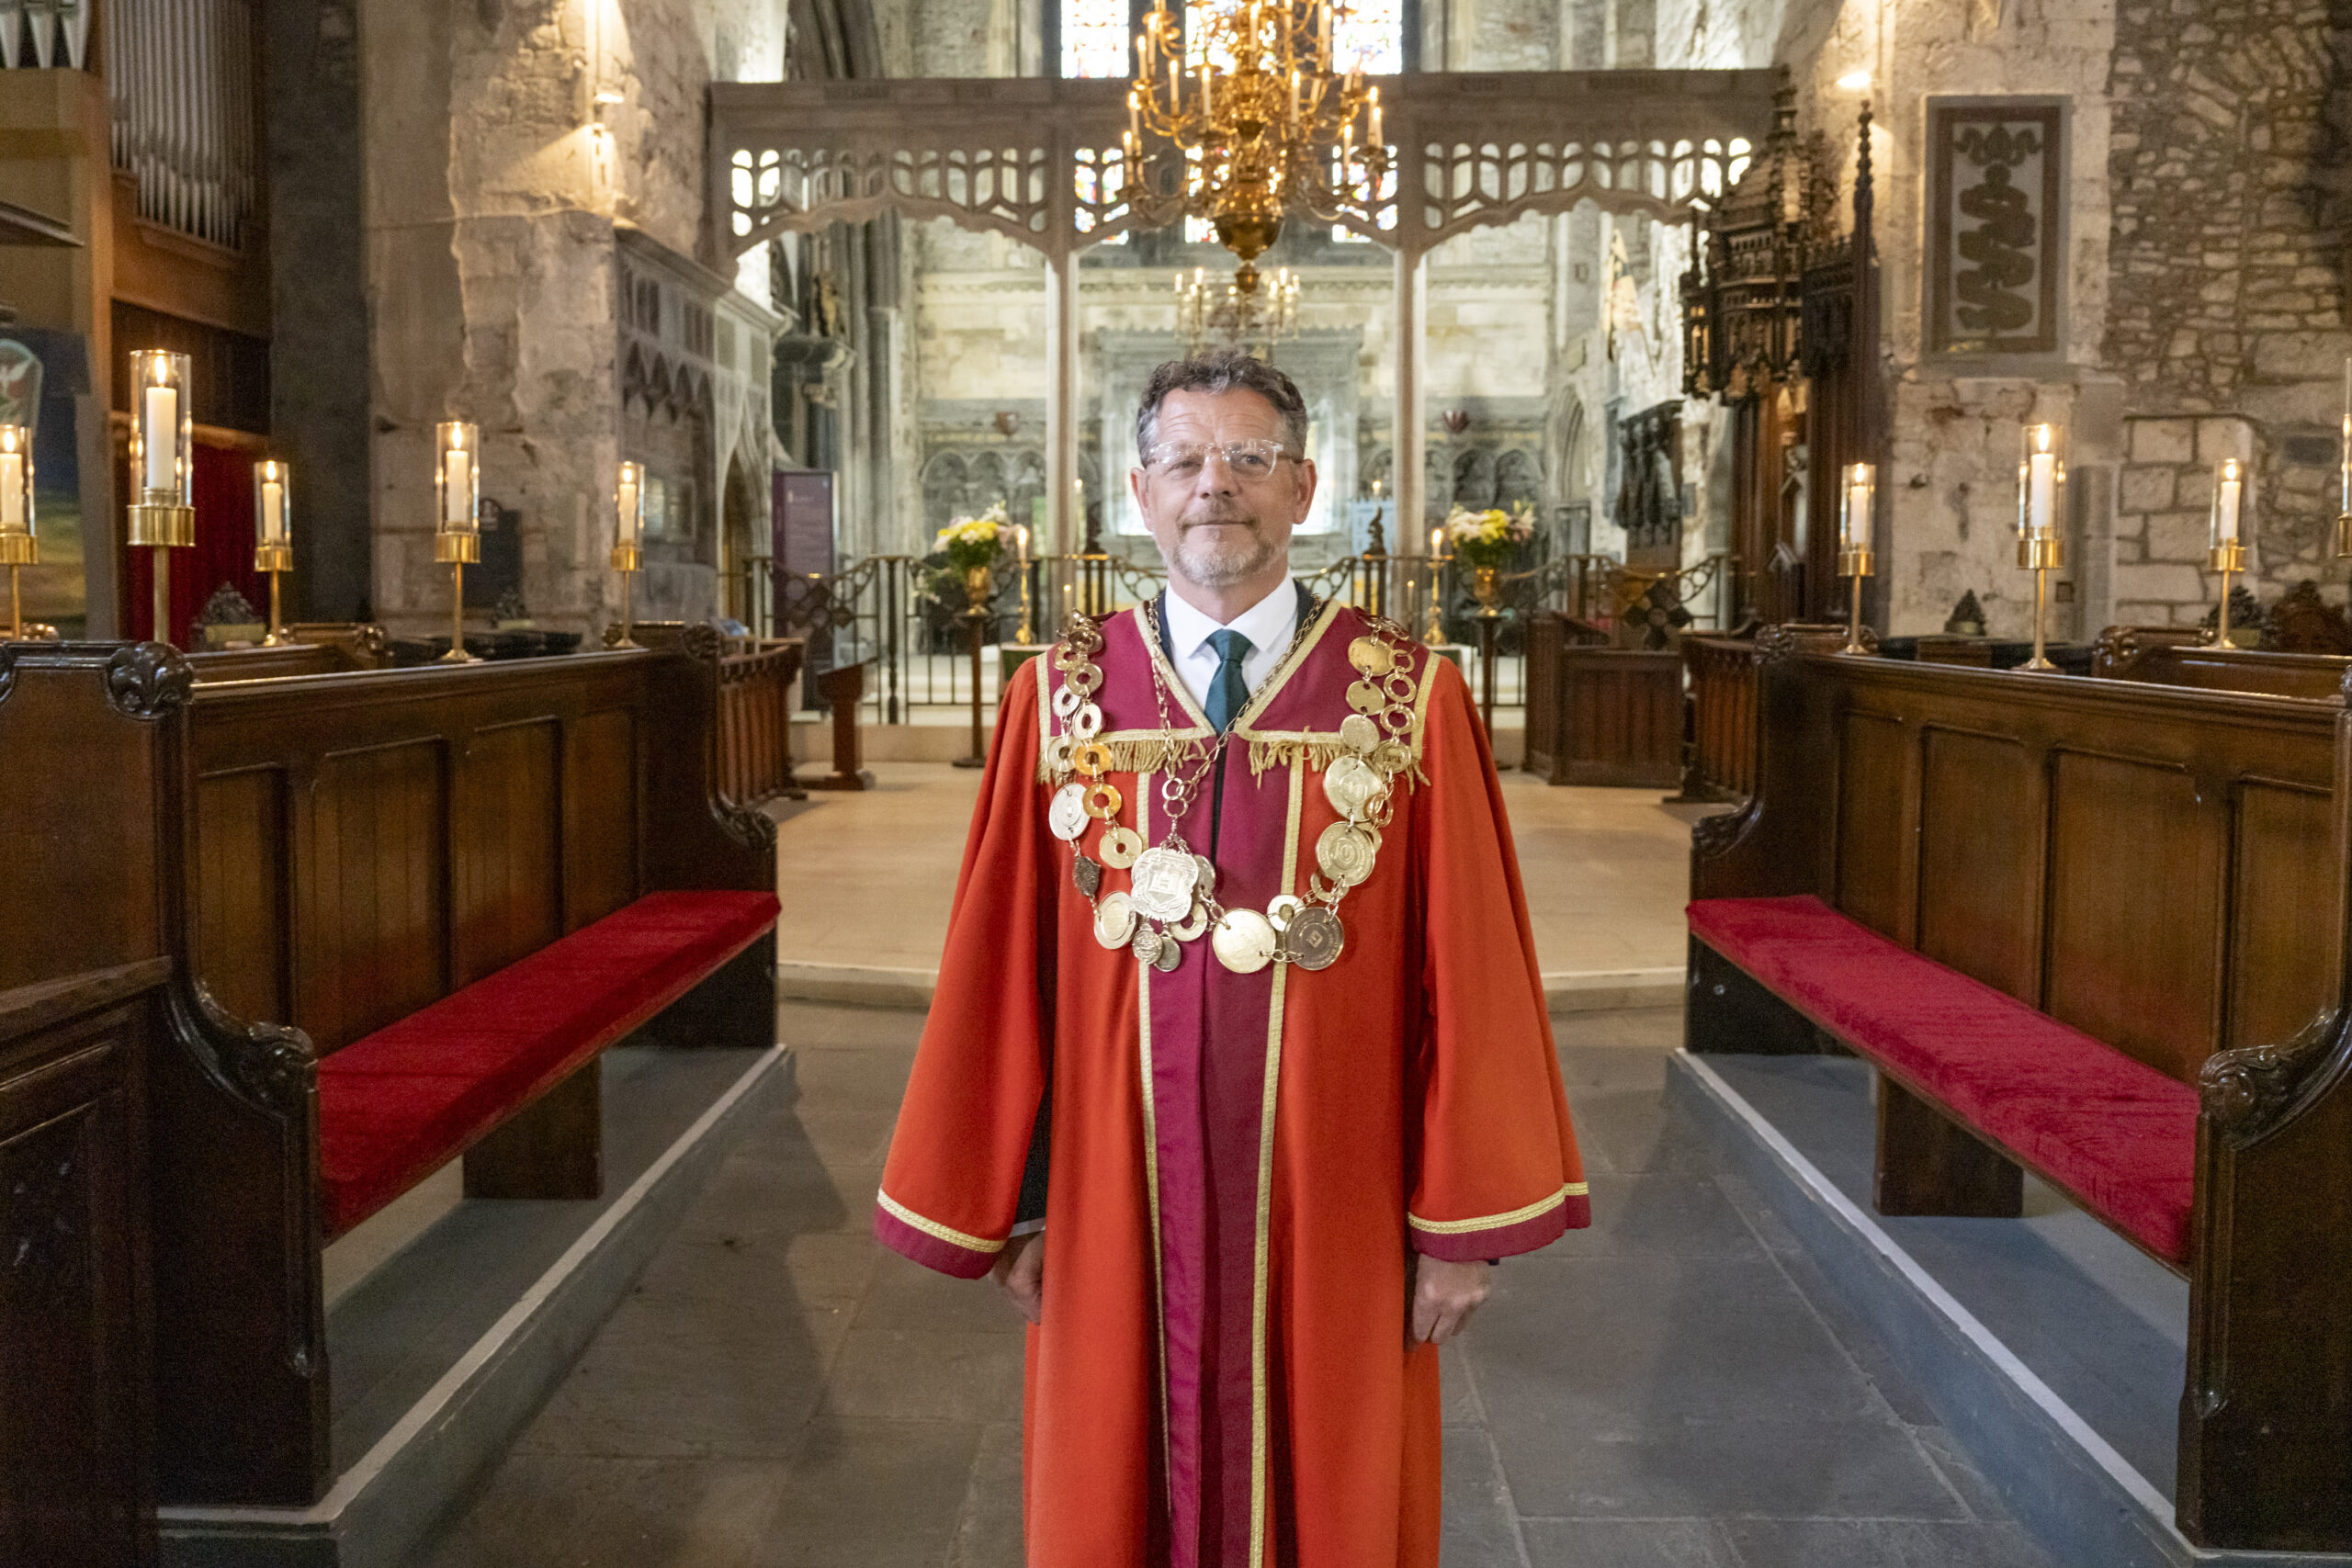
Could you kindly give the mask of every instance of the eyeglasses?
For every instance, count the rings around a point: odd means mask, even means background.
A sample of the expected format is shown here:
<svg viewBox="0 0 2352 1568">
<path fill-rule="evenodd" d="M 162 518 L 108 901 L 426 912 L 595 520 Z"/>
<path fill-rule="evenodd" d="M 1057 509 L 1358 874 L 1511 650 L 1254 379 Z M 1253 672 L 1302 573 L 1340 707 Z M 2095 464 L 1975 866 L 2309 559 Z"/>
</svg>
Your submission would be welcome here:
<svg viewBox="0 0 2352 1568">
<path fill-rule="evenodd" d="M 1279 442 L 1264 439 L 1247 439 L 1230 442 L 1202 444 L 1162 442 L 1144 454 L 1145 467 L 1157 477 L 1188 481 L 1197 476 L 1212 452 L 1221 456 L 1231 473 L 1243 480 L 1261 480 L 1272 476 L 1282 460 L 1294 457 Z"/>
</svg>

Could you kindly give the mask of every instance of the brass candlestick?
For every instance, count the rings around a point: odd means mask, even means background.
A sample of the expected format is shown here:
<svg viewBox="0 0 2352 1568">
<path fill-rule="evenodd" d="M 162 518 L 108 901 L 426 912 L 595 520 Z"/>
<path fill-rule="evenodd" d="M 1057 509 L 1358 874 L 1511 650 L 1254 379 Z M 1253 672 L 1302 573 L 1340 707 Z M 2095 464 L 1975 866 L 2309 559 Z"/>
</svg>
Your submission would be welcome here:
<svg viewBox="0 0 2352 1568">
<path fill-rule="evenodd" d="M 2034 572 L 2035 589 L 2033 656 L 2021 669 L 2037 672 L 2053 672 L 2057 668 L 2046 656 L 2047 580 L 2049 572 L 2064 568 L 2064 548 L 2060 528 L 2066 480 L 2064 430 L 2056 424 L 2042 423 L 2025 426 L 2021 434 L 2018 566 Z"/>
<path fill-rule="evenodd" d="M 35 532 L 35 502 L 30 428 L 19 425 L 0 423 L 0 561 L 8 568 L 10 613 L 9 638 L 22 639 L 25 634 L 20 581 L 21 567 L 38 562 L 38 543 Z"/>
<path fill-rule="evenodd" d="M 1436 648 L 1447 646 L 1442 620 L 1442 573 L 1449 558 L 1439 553 L 1433 530 L 1432 547 L 1430 560 L 1430 584 L 1425 627 L 1420 639 L 1426 647 Z"/>
<path fill-rule="evenodd" d="M 621 619 L 618 637 L 608 646 L 624 649 L 639 648 L 633 638 L 632 576 L 642 569 L 641 546 L 645 481 L 644 466 L 635 461 L 623 461 L 617 466 L 616 490 L 616 535 L 610 560 L 613 569 L 621 575 Z"/>
<path fill-rule="evenodd" d="M 191 359 L 187 355 L 149 349 L 130 355 L 130 378 L 134 398 L 129 457 L 139 500 L 128 507 L 127 544 L 153 549 L 153 638 L 171 644 L 170 550 L 193 547 Z"/>
<path fill-rule="evenodd" d="M 2245 468 L 2237 458 L 2228 458 L 2216 464 L 2209 527 L 2209 569 L 2220 574 L 2220 600 L 2213 642 L 2216 647 L 2230 647 L 2232 578 L 2246 570 L 2243 536 L 2250 508 L 2250 488 Z"/>
<path fill-rule="evenodd" d="M 1870 545 L 1875 487 L 1875 466 L 1869 463 L 1847 464 L 1842 471 L 1840 532 L 1840 547 L 1838 558 L 1838 574 L 1851 579 L 1849 641 L 1838 652 L 1849 656 L 1867 656 L 1871 652 L 1860 637 L 1863 580 L 1874 574 L 1874 556 Z"/>
<path fill-rule="evenodd" d="M 480 562 L 480 450 L 478 428 L 471 423 L 452 421 L 436 425 L 435 510 L 435 560 L 452 567 L 453 595 L 451 647 L 439 661 L 456 664 L 476 661 L 463 643 L 463 567 Z"/>
<path fill-rule="evenodd" d="M 618 637 L 607 646 L 617 649 L 631 649 L 640 647 L 633 640 L 633 604 L 632 588 L 633 577 L 641 568 L 641 547 L 634 543 L 616 544 L 611 552 L 610 559 L 613 570 L 620 575 L 621 615 Z"/>
<path fill-rule="evenodd" d="M 297 640 L 283 629 L 280 582 L 280 574 L 293 570 L 290 545 L 265 545 L 256 547 L 254 560 L 255 570 L 268 576 L 268 621 L 263 647 L 290 646 Z"/>
</svg>

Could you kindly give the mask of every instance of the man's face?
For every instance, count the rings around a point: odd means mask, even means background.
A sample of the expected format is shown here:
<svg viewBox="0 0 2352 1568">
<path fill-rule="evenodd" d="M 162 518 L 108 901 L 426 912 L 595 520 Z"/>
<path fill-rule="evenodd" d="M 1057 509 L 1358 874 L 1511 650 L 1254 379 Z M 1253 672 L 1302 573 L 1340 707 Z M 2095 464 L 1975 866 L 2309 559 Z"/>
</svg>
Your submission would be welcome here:
<svg viewBox="0 0 2352 1568">
<path fill-rule="evenodd" d="M 1171 573 L 1206 590 L 1227 589 L 1286 567 L 1290 535 L 1308 512 L 1317 481 L 1313 463 L 1288 452 L 1279 414 L 1271 401 L 1256 391 L 1238 389 L 1218 393 L 1178 389 L 1163 398 L 1158 418 L 1155 454 L 1174 454 L 1180 461 L 1152 460 L 1130 472 L 1131 489 L 1146 525 Z M 1223 446 L 1242 442 L 1270 443 L 1283 449 L 1263 476 L 1253 476 L 1229 458 Z"/>
</svg>

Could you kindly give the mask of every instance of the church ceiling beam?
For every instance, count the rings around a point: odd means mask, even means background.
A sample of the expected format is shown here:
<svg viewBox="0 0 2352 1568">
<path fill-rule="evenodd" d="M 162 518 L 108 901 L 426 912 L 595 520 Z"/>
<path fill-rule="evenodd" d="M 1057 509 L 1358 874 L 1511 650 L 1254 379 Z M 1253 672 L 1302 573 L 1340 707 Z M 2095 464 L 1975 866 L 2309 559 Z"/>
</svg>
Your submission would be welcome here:
<svg viewBox="0 0 2352 1568">
<path fill-rule="evenodd" d="M 1126 83 L 1114 79 L 981 78 L 713 85 L 711 89 L 713 206 L 729 254 L 741 254 L 775 235 L 896 212 L 1006 235 L 1051 257 L 1065 255 L 1138 225 L 1116 199 Z M 1538 213 L 1566 211 L 1588 200 L 1607 211 L 1678 220 L 1690 205 L 1728 188 L 1731 164 L 1770 132 L 1776 74 L 1769 70 L 1607 71 L 1549 73 L 1416 73 L 1383 82 L 1392 143 L 1408 150 L 1369 220 L 1348 221 L 1367 238 L 1413 256 L 1460 232 Z"/>
</svg>

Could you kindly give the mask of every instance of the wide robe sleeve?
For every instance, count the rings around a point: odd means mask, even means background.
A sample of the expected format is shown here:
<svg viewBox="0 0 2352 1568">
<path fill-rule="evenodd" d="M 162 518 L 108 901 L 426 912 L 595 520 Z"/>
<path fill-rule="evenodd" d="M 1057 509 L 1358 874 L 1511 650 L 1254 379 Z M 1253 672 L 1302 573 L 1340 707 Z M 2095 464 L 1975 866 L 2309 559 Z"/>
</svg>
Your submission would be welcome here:
<svg viewBox="0 0 2352 1568">
<path fill-rule="evenodd" d="M 1407 1218 L 1413 1245 L 1422 1254 L 1456 1262 L 1489 1259 L 1538 1248 L 1589 1221 L 1589 1198 L 1563 1088 L 1519 871 L 1494 765 L 1464 679 L 1448 660 L 1438 659 L 1429 685 L 1416 827 L 1416 869 L 1426 897 L 1422 985 L 1424 1013 L 1417 1066 L 1419 1142 Z"/>
<path fill-rule="evenodd" d="M 1047 895 L 1053 860 L 1037 776 L 1039 744 L 1037 679 L 1025 668 L 1008 684 L 968 835 L 935 993 L 888 1156 L 873 1223 L 878 1240 L 917 1262 L 956 1277 L 976 1278 L 989 1271 L 1014 1223 L 1024 1173 L 1048 1076 L 1055 900 Z"/>
</svg>

